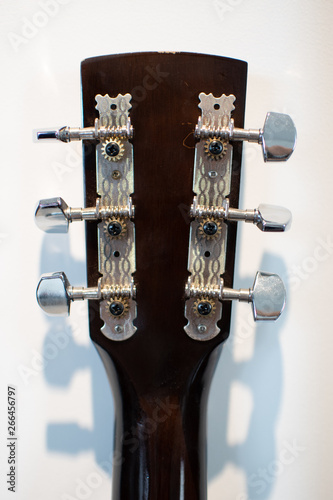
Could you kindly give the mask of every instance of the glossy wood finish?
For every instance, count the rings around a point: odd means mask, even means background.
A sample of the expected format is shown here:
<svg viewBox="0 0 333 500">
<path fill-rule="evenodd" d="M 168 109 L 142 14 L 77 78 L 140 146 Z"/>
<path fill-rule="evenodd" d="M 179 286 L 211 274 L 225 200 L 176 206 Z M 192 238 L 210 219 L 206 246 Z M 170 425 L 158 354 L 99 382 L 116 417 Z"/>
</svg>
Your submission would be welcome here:
<svg viewBox="0 0 333 500">
<path fill-rule="evenodd" d="M 107 93 L 111 96 L 128 92 L 133 95 L 131 118 L 135 133 L 133 141 L 134 147 L 135 188 L 133 199 L 136 208 L 136 273 L 138 317 L 136 321 L 137 333 L 125 342 L 113 342 L 102 335 L 97 303 L 91 302 L 89 308 L 91 337 L 98 348 L 109 376 L 116 404 L 115 457 L 113 472 L 113 500 L 204 500 L 206 496 L 206 412 L 209 389 L 222 343 L 229 335 L 231 304 L 224 304 L 219 336 L 207 342 L 196 342 L 184 333 L 184 289 L 188 274 L 187 265 L 189 234 L 189 221 L 186 213 L 193 200 L 192 184 L 194 157 L 193 132 L 199 115 L 198 96 L 200 92 L 212 93 L 216 96 L 232 93 L 236 96 L 236 108 L 233 114 L 236 126 L 243 127 L 247 66 L 245 62 L 220 57 L 182 53 L 139 53 L 92 58 L 82 62 L 82 77 L 84 126 L 92 126 L 96 115 L 94 95 Z M 98 278 L 96 224 L 87 224 L 87 254 L 88 286 L 95 286 Z M 85 151 L 86 206 L 93 206 L 96 198 L 95 157 L 93 148 L 87 144 Z M 238 207 L 242 144 L 235 142 L 232 181 L 231 206 Z M 232 287 L 236 236 L 236 223 L 229 226 L 225 283 Z"/>
</svg>

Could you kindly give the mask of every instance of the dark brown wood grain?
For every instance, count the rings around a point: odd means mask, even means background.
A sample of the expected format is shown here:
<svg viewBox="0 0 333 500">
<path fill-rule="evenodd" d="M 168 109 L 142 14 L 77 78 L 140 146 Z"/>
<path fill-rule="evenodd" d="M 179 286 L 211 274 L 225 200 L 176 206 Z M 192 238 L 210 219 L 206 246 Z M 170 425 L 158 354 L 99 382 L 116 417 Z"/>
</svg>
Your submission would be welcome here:
<svg viewBox="0 0 333 500">
<path fill-rule="evenodd" d="M 97 346 L 109 375 L 116 404 L 115 460 L 113 470 L 113 500 L 178 500 L 206 499 L 206 411 L 209 388 L 222 343 L 229 335 L 231 305 L 225 302 L 220 324 L 221 334 L 207 342 L 194 341 L 184 333 L 184 290 L 188 275 L 187 262 L 190 224 L 186 213 L 193 200 L 192 184 L 194 159 L 194 145 L 193 132 L 199 116 L 198 99 L 199 92 L 212 93 L 216 96 L 233 93 L 236 97 L 234 116 L 236 126 L 243 127 L 247 66 L 245 62 L 221 57 L 182 53 L 139 53 L 92 58 L 81 63 L 82 79 L 84 126 L 92 126 L 96 117 L 95 94 L 107 94 L 129 93 L 133 94 L 131 118 L 134 129 L 134 158 L 135 190 L 134 194 L 136 238 L 137 333 L 125 342 L 110 341 L 100 331 L 98 304 L 89 303 L 90 335 Z M 92 145 L 85 145 L 84 161 L 87 206 L 93 206 L 96 198 L 95 155 Z M 89 286 L 95 286 L 98 280 L 96 223 L 87 225 L 87 266 Z M 232 287 L 236 237 L 236 224 L 229 224 L 225 284 Z M 234 143 L 231 206 L 237 207 L 240 181 L 241 143 Z"/>
</svg>

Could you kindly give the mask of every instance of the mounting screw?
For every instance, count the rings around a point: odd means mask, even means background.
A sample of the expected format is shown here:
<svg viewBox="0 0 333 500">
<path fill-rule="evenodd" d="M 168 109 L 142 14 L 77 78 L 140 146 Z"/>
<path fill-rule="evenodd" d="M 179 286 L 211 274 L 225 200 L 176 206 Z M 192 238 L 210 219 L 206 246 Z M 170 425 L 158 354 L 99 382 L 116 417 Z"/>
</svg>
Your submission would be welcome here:
<svg viewBox="0 0 333 500">
<path fill-rule="evenodd" d="M 123 327 L 120 325 L 116 325 L 115 328 L 116 333 L 122 333 L 123 331 Z"/>
<path fill-rule="evenodd" d="M 115 301 L 111 303 L 109 309 L 111 314 L 118 317 L 122 315 L 124 311 L 124 305 L 120 302 Z"/>
<path fill-rule="evenodd" d="M 112 157 L 116 157 L 119 154 L 120 150 L 120 146 L 115 142 L 109 142 L 105 147 L 105 152 L 108 156 Z"/>
<path fill-rule="evenodd" d="M 212 140 L 214 141 L 211 141 L 208 148 L 210 153 L 215 156 L 220 155 L 223 153 L 224 149 L 223 144 L 221 141 L 217 140 Z"/>
<path fill-rule="evenodd" d="M 212 306 L 209 302 L 205 301 L 198 303 L 197 309 L 198 313 L 203 316 L 206 316 L 210 314 L 212 310 Z"/>
<path fill-rule="evenodd" d="M 207 329 L 206 325 L 200 324 L 199 324 L 197 328 L 200 333 L 205 333 Z"/>
<path fill-rule="evenodd" d="M 115 180 L 117 180 L 121 178 L 121 172 L 118 170 L 114 170 L 112 173 L 112 178 Z"/>
<path fill-rule="evenodd" d="M 110 236 L 117 236 L 121 234 L 122 230 L 122 225 L 117 221 L 112 221 L 108 224 L 107 229 L 107 230 Z"/>
<path fill-rule="evenodd" d="M 203 230 L 205 234 L 209 236 L 213 236 L 217 233 L 218 227 L 218 225 L 213 221 L 207 221 L 203 226 Z"/>
</svg>

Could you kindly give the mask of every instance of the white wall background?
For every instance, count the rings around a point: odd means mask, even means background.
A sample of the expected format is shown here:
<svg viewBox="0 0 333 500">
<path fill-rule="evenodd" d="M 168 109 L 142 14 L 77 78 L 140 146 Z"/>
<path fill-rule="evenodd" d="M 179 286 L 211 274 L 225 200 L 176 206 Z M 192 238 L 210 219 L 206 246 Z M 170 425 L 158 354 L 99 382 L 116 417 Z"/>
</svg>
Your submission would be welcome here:
<svg viewBox="0 0 333 500">
<path fill-rule="evenodd" d="M 253 325 L 249 308 L 242 304 L 233 308 L 232 334 L 219 364 L 210 398 L 208 437 L 209 477 L 209 500 L 307 500 L 332 498 L 332 354 L 331 297 L 333 261 L 332 197 L 333 175 L 331 156 L 332 82 L 332 30 L 333 4 L 327 0 L 251 1 L 239 0 L 97 1 L 75 0 L 0 0 L 1 80 L 1 129 L 2 145 L 0 199 L 1 207 L 0 234 L 1 374 L 0 397 L 0 495 L 2 499 L 103 500 L 110 498 L 110 480 L 98 465 L 109 458 L 112 446 L 113 404 L 100 360 L 89 341 L 85 306 L 75 305 L 70 319 L 47 319 L 35 302 L 35 287 L 41 272 L 64 270 L 75 285 L 85 282 L 84 225 L 73 225 L 68 236 L 45 236 L 33 223 L 35 203 L 41 198 L 60 195 L 73 206 L 82 206 L 83 194 L 80 145 L 33 144 L 31 130 L 52 125 L 81 124 L 80 81 L 80 61 L 90 56 L 131 51 L 191 51 L 239 58 L 249 62 L 246 127 L 261 127 L 267 110 L 289 112 L 298 127 L 298 150 L 286 164 L 264 165 L 258 147 L 246 144 L 240 206 L 251 209 L 261 202 L 285 205 L 293 211 L 292 230 L 284 235 L 263 234 L 249 225 L 240 225 L 237 254 L 235 284 L 248 287 L 257 269 L 276 272 L 284 278 L 288 292 L 288 306 L 282 318 L 275 324 Z M 6 408 L 7 383 L 16 385 L 18 393 L 18 493 L 7 492 Z M 61 331 L 66 347 L 58 347 Z"/>
</svg>

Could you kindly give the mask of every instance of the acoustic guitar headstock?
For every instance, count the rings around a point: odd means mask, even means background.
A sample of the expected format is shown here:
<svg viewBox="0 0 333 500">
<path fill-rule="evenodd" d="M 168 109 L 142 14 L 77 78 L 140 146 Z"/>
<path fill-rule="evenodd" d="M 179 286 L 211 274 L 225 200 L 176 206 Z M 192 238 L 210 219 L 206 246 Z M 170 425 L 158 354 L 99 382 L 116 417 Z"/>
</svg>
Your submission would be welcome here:
<svg viewBox="0 0 333 500">
<path fill-rule="evenodd" d="M 117 398 L 127 407 L 121 418 L 135 423 L 151 417 L 155 398 L 171 398 L 181 418 L 181 435 L 196 427 L 200 436 L 201 423 L 196 415 L 199 405 L 196 397 L 209 383 L 216 360 L 216 349 L 229 335 L 232 299 L 251 303 L 255 320 L 277 319 L 283 309 L 286 297 L 283 283 L 277 275 L 258 272 L 250 289 L 233 290 L 233 280 L 237 221 L 251 222 L 262 231 L 282 232 L 289 226 L 291 217 L 287 209 L 260 204 L 257 209 L 243 210 L 238 208 L 241 167 L 242 141 L 257 142 L 262 149 L 264 162 L 288 160 L 294 148 L 297 133 L 290 116 L 269 112 L 262 129 L 244 130 L 244 119 L 247 66 L 245 62 L 220 57 L 177 53 L 148 53 L 110 56 L 88 59 L 82 63 L 82 81 L 84 128 L 64 127 L 55 131 L 39 133 L 39 139 L 52 138 L 63 141 L 82 140 L 85 182 L 85 208 L 70 208 L 60 197 L 40 201 L 36 213 L 37 225 L 47 232 L 66 232 L 71 222 L 86 220 L 87 276 L 88 288 L 72 287 L 62 271 L 42 276 L 37 289 L 38 304 L 49 314 L 69 314 L 71 302 L 89 298 L 90 334 L 100 353 L 109 374 Z M 117 493 L 124 500 L 128 487 L 119 471 Z M 196 498 L 199 478 L 188 482 L 188 498 Z M 167 447 L 160 435 L 160 444 L 148 445 L 168 457 Z M 119 438 L 118 446 L 129 461 L 129 452 Z M 191 457 L 185 462 L 193 474 L 195 466 Z M 165 433 L 175 432 L 177 418 L 172 425 Z M 180 456 L 189 446 L 185 437 Z M 201 451 L 194 461 L 202 461 Z"/>
</svg>

